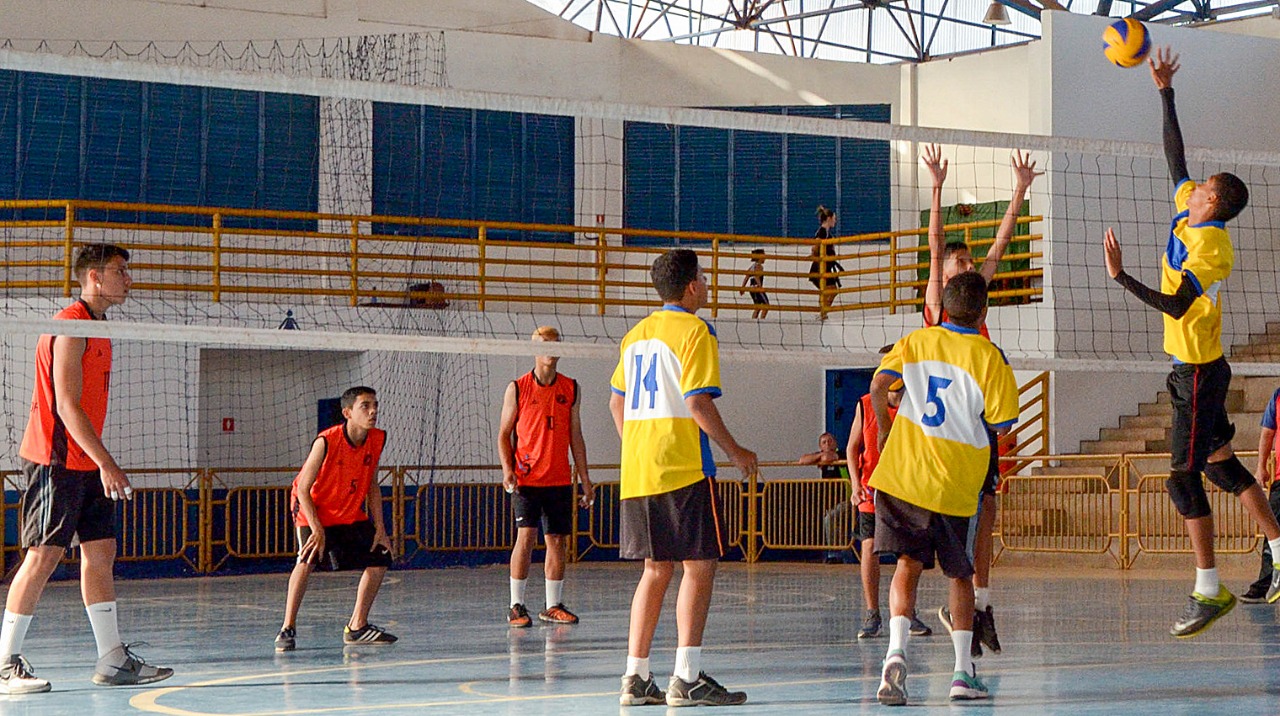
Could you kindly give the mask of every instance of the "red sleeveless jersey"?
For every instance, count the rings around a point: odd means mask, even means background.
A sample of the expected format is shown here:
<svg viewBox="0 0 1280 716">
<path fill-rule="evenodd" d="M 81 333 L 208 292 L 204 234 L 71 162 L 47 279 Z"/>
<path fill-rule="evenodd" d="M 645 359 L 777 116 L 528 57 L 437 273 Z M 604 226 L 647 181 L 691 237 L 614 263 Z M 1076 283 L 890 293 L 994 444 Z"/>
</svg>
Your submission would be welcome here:
<svg viewBox="0 0 1280 716">
<path fill-rule="evenodd" d="M 98 470 L 98 466 L 72 438 L 57 412 L 53 376 L 53 347 L 55 341 L 68 338 L 43 334 L 38 341 L 36 355 L 36 379 L 28 421 L 19 451 L 21 457 L 31 462 L 43 465 L 59 465 L 69 470 L 84 471 Z M 80 403 L 100 439 L 102 433 L 107 409 L 112 353 L 111 340 L 103 338 L 87 338 L 81 362 L 82 384 Z M 78 301 L 57 314 L 55 320 L 96 320 L 86 303 Z"/>
<path fill-rule="evenodd" d="M 514 382 L 517 390 L 517 413 L 515 459 L 515 477 L 518 485 L 541 487 L 564 486 L 572 484 L 572 473 L 569 460 L 572 411 L 578 396 L 577 381 L 558 373 L 549 386 L 540 385 L 532 371 Z"/>
<path fill-rule="evenodd" d="M 878 463 L 880 456 L 878 445 L 878 427 L 876 415 L 871 405 L 870 394 L 861 397 L 861 406 L 863 418 L 863 438 L 862 449 L 858 457 L 860 472 L 860 483 L 866 491 L 869 498 L 874 494 L 874 490 L 868 487 L 868 483 Z M 858 510 L 867 513 L 874 513 L 874 503 L 869 499 L 857 505 Z M 897 408 L 890 406 L 889 413 L 891 421 L 896 418 Z"/>
<path fill-rule="evenodd" d="M 368 519 L 365 509 L 365 504 L 371 483 L 375 478 L 386 437 L 385 431 L 372 427 L 361 447 L 354 446 L 348 438 L 345 430 L 346 424 L 342 423 L 321 432 L 318 437 L 325 441 L 326 452 L 318 475 L 310 490 L 322 527 L 355 523 Z M 295 523 L 298 527 L 309 526 L 305 516 L 297 506 L 298 477 L 294 479 L 292 489 Z"/>
<path fill-rule="evenodd" d="M 926 327 L 930 327 L 936 325 L 932 320 L 930 316 L 929 306 L 925 306 L 923 312 L 924 321 Z M 979 327 L 979 331 L 982 336 L 990 340 L 990 335 L 985 320 Z M 942 311 L 941 322 L 949 322 L 949 317 L 945 310 Z"/>
</svg>

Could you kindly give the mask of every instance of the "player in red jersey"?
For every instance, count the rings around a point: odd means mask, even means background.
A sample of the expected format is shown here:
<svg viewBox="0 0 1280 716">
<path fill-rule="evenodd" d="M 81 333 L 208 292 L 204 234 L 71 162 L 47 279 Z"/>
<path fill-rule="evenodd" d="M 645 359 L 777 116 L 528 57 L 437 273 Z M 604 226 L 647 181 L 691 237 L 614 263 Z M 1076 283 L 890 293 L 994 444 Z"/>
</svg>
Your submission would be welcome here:
<svg viewBox="0 0 1280 716">
<path fill-rule="evenodd" d="M 358 386 L 347 389 L 340 398 L 344 422 L 319 433 L 292 487 L 292 512 L 297 530 L 299 554 L 289 582 L 284 623 L 275 640 L 275 651 L 291 651 L 296 648 L 296 619 L 311 573 L 318 563 L 334 570 L 363 569 L 353 613 L 342 634 L 345 645 L 390 645 L 398 638 L 367 621 L 369 613 L 391 561 L 391 545 L 383 523 L 381 490 L 376 476 L 387 433 L 375 427 L 379 403 L 373 388 Z"/>
</svg>

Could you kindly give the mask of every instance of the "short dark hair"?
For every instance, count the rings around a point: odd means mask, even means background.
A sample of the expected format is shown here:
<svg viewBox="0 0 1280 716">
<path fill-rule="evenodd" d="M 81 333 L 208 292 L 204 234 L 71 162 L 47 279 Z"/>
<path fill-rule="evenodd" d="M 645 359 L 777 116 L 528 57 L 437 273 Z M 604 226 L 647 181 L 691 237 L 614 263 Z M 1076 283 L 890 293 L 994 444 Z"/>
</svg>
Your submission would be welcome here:
<svg viewBox="0 0 1280 716">
<path fill-rule="evenodd" d="M 340 398 L 340 407 L 344 410 L 353 408 L 360 396 L 365 395 L 371 395 L 376 397 L 376 392 L 373 388 L 365 386 L 356 386 L 346 389 Z"/>
<path fill-rule="evenodd" d="M 895 344 L 891 343 L 892 344 L 887 344 L 881 347 L 878 352 L 880 354 L 887 354 L 893 350 Z"/>
<path fill-rule="evenodd" d="M 699 265 L 697 255 L 693 250 L 679 248 L 669 250 L 654 261 L 651 271 L 652 282 L 660 297 L 665 301 L 675 302 L 682 299 L 687 286 L 697 279 Z"/>
<path fill-rule="evenodd" d="M 751 256 L 756 257 L 763 257 L 766 251 L 762 248 L 758 248 L 751 251 Z"/>
<path fill-rule="evenodd" d="M 971 251 L 970 247 L 963 241 L 949 241 L 944 245 L 943 254 L 943 259 L 944 261 L 948 259 L 954 254 L 960 251 Z"/>
<path fill-rule="evenodd" d="M 823 205 L 819 205 L 816 210 L 816 215 L 820 222 L 823 222 L 835 215 L 835 212 Z"/>
<path fill-rule="evenodd" d="M 1248 203 L 1249 195 L 1248 188 L 1240 178 L 1231 173 L 1224 172 L 1211 176 L 1210 180 L 1213 184 L 1213 189 L 1218 199 L 1215 212 L 1214 219 L 1224 222 L 1232 220 L 1241 213 Z"/>
<path fill-rule="evenodd" d="M 128 262 L 130 255 L 128 251 L 116 245 L 101 243 L 83 245 L 76 253 L 73 263 L 73 274 L 79 279 L 83 278 L 84 274 L 91 269 L 102 269 L 114 258 L 119 257 Z"/>
<path fill-rule="evenodd" d="M 951 279 L 944 288 L 942 298 L 943 308 L 952 323 L 970 328 L 977 328 L 988 300 L 988 293 L 986 281 L 979 272 L 970 271 L 959 274 Z"/>
</svg>

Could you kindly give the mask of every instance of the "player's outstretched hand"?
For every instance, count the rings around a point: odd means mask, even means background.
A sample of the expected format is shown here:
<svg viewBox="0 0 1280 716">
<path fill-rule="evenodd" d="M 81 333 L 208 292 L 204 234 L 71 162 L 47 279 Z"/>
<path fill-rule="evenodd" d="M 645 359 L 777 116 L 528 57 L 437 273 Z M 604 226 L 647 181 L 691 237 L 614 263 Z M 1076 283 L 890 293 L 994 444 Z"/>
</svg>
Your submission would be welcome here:
<svg viewBox="0 0 1280 716">
<path fill-rule="evenodd" d="M 1113 229 L 1109 227 L 1106 232 L 1104 243 L 1104 248 L 1107 272 L 1112 279 L 1116 279 L 1123 270 L 1122 261 L 1122 251 L 1118 240 Z"/>
<path fill-rule="evenodd" d="M 933 179 L 933 184 L 935 188 L 941 187 L 945 181 L 948 167 L 948 161 L 942 158 L 941 150 L 939 144 L 930 144 L 925 146 L 922 152 L 922 159 L 925 165 L 929 170 Z"/>
<path fill-rule="evenodd" d="M 323 527 L 318 525 L 311 526 L 311 533 L 307 540 L 303 545 L 299 552 L 299 560 L 305 562 L 318 563 L 325 550 L 325 535 Z"/>
<path fill-rule="evenodd" d="M 1029 188 L 1033 183 L 1035 178 L 1044 174 L 1044 172 L 1036 172 L 1036 162 L 1030 160 L 1030 153 L 1014 150 L 1011 161 L 1017 183 L 1018 186 L 1024 189 Z"/>
<path fill-rule="evenodd" d="M 1162 90 L 1171 86 L 1173 76 L 1180 69 L 1179 55 L 1173 53 L 1169 46 L 1161 46 L 1148 58 L 1148 62 L 1153 80 L 1158 90 Z"/>
</svg>

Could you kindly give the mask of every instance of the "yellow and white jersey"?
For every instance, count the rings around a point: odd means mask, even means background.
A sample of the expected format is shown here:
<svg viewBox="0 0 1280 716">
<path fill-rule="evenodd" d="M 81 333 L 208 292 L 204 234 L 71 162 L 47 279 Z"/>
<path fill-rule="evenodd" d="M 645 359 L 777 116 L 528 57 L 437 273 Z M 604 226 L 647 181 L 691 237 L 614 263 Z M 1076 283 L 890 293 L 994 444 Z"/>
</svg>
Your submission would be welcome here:
<svg viewBox="0 0 1280 716">
<path fill-rule="evenodd" d="M 1220 288 L 1233 269 L 1233 248 L 1224 222 L 1211 221 L 1191 226 L 1188 222 L 1187 201 L 1197 184 L 1185 179 L 1176 189 L 1175 202 L 1178 212 L 1172 222 L 1168 242 L 1161 261 L 1161 292 L 1168 294 L 1176 293 L 1184 275 L 1194 283 L 1200 294 L 1180 320 L 1163 313 L 1164 351 L 1180 362 L 1198 364 L 1212 362 L 1223 355 L 1221 344 L 1221 307 Z"/>
<path fill-rule="evenodd" d="M 625 399 L 621 465 L 621 498 L 625 499 L 674 491 L 716 473 L 708 436 L 699 428 L 685 402 L 686 397 L 700 394 L 721 395 L 717 338 L 714 329 L 709 323 L 677 306 L 665 305 L 632 328 L 622 340 L 620 360 L 611 379 L 612 391 Z"/>
<path fill-rule="evenodd" d="M 975 330 L 947 323 L 909 333 L 884 357 L 877 371 L 900 377 L 907 388 L 879 462 L 869 482 L 870 487 L 936 513 L 969 517 L 976 512 L 979 494 L 988 471 L 991 447 L 987 430 L 1011 426 L 1019 414 L 1017 386 L 1011 369 L 1001 350 Z"/>
</svg>

